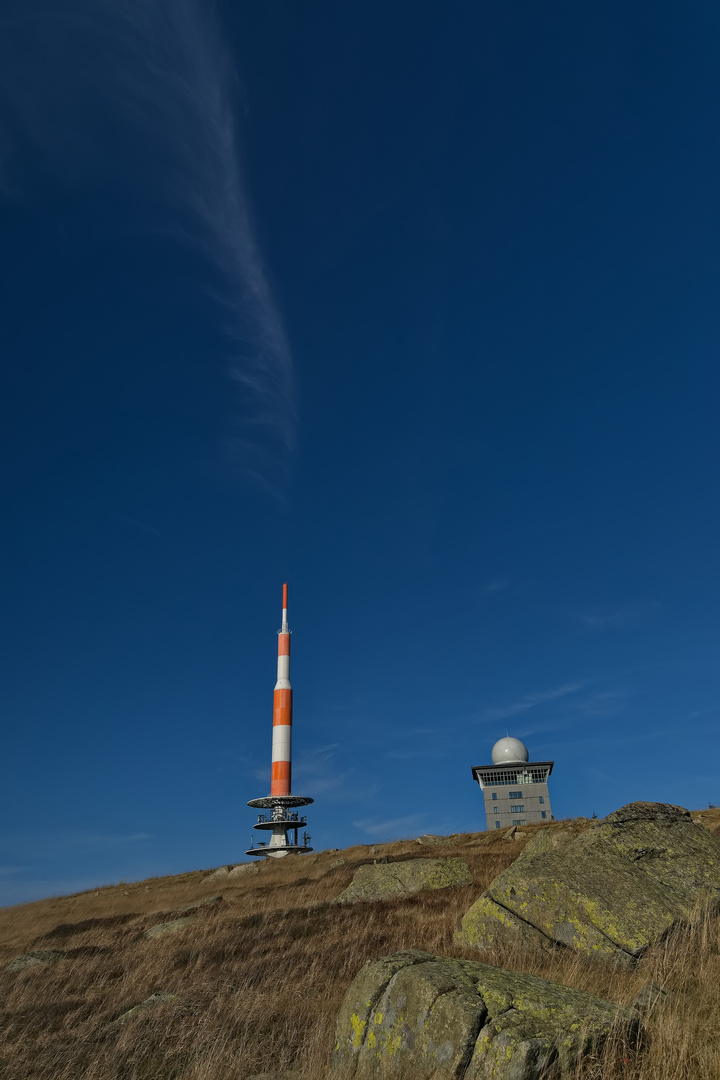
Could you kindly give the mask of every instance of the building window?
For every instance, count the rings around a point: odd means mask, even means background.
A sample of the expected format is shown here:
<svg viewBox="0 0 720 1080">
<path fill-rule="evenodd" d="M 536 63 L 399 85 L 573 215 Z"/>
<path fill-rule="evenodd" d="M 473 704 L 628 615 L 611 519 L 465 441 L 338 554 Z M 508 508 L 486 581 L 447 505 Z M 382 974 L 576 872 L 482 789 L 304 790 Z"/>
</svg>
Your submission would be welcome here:
<svg viewBox="0 0 720 1080">
<path fill-rule="evenodd" d="M 542 819 L 546 819 L 547 815 L 546 811 L 541 811 L 541 817 Z"/>
<path fill-rule="evenodd" d="M 495 828 L 498 829 L 501 827 L 501 823 L 498 821 L 496 821 L 495 824 Z"/>
<path fill-rule="evenodd" d="M 483 771 L 479 771 L 475 774 L 483 788 L 498 786 L 513 786 L 532 783 L 547 782 L 550 772 L 550 768 L 538 768 L 521 770 L 511 769 L 495 769 Z"/>
<path fill-rule="evenodd" d="M 511 813 L 524 813 L 524 805 L 514 805 L 510 807 Z"/>
<path fill-rule="evenodd" d="M 499 807 L 495 806 L 493 809 L 495 815 L 499 814 Z"/>
<path fill-rule="evenodd" d="M 539 802 L 540 804 L 544 804 L 545 802 L 545 800 L 544 796 L 539 796 Z"/>
<path fill-rule="evenodd" d="M 520 819 L 516 824 L 519 826 L 525 826 L 528 822 L 524 819 Z"/>
<path fill-rule="evenodd" d="M 508 792 L 508 797 L 511 799 L 522 799 L 523 795 L 522 791 Z"/>
<path fill-rule="evenodd" d="M 497 794 L 498 793 L 494 792 L 492 794 L 492 800 L 495 801 L 497 800 Z"/>
</svg>

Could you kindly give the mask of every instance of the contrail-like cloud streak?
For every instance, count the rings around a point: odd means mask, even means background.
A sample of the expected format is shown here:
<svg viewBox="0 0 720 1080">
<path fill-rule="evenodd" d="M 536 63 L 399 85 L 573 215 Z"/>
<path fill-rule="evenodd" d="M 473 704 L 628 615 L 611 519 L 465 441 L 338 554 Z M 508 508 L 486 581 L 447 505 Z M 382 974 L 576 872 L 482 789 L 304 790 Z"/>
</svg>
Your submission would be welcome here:
<svg viewBox="0 0 720 1080">
<path fill-rule="evenodd" d="M 249 467 L 265 480 L 258 443 L 271 441 L 285 459 L 294 443 L 293 374 L 291 357 L 280 314 L 255 240 L 240 161 L 235 110 L 241 94 L 211 0 L 6 0 L 0 19 L 0 189 L 7 198 L 26 197 L 33 181 L 28 176 L 28 161 L 34 162 L 70 188 L 105 183 L 113 190 L 126 189 L 153 207 L 153 229 L 170 233 L 201 254 L 213 271 L 213 294 L 221 308 L 223 330 L 230 340 L 230 374 L 242 389 L 243 444 L 255 460 Z"/>
</svg>

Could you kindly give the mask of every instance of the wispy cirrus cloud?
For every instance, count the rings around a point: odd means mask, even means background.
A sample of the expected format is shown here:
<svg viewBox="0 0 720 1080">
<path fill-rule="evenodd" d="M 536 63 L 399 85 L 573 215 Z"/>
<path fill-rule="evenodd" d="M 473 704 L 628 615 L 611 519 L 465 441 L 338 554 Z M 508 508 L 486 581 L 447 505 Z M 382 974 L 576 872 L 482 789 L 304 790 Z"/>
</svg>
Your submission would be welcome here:
<svg viewBox="0 0 720 1080">
<path fill-rule="evenodd" d="M 575 704 L 574 711 L 588 717 L 610 716 L 624 710 L 631 695 L 623 691 L 605 691 L 590 695 Z"/>
<path fill-rule="evenodd" d="M 166 235 L 203 256 L 208 272 L 202 286 L 217 301 L 218 325 L 227 340 L 227 373 L 240 391 L 236 398 L 237 432 L 227 443 L 245 472 L 272 486 L 271 463 L 281 468 L 295 441 L 293 366 L 282 319 L 257 242 L 241 164 L 237 108 L 243 102 L 226 36 L 220 29 L 213 0 L 12 0 L 6 0 L 0 15 L 0 146 L 3 150 L 0 195 L 16 200 L 30 199 L 49 173 L 60 190 L 124 193 L 132 207 L 145 207 L 145 229 Z"/>
<path fill-rule="evenodd" d="M 436 758 L 451 756 L 455 754 L 456 750 L 452 748 L 441 749 L 436 745 L 423 748 L 408 749 L 389 751 L 383 755 L 387 758 L 399 760 L 406 760 L 429 757 Z"/>
<path fill-rule="evenodd" d="M 634 603 L 596 608 L 578 615 L 580 623 L 589 631 L 599 631 L 621 627 L 651 616 L 657 613 L 661 607 L 660 602 L 639 602 Z"/>
<path fill-rule="evenodd" d="M 372 819 L 365 819 L 354 821 L 353 826 L 371 837 L 383 836 L 389 839 L 416 831 L 427 816 L 424 812 L 390 819 L 378 822 Z"/>
<path fill-rule="evenodd" d="M 582 690 L 586 684 L 582 682 L 568 682 L 550 690 L 534 692 L 506 705 L 488 709 L 483 714 L 484 719 L 495 721 L 506 719 L 522 714 L 540 705 L 557 700 Z"/>
<path fill-rule="evenodd" d="M 483 591 L 487 596 L 494 596 L 506 591 L 514 584 L 510 578 L 498 578 L 490 581 L 485 584 Z"/>
<path fill-rule="evenodd" d="M 329 744 L 304 752 L 293 761 L 292 774 L 292 782 L 293 792 L 316 799 L 321 798 L 328 803 L 353 803 L 359 800 L 371 797 L 377 793 L 378 783 L 370 782 L 352 767 L 348 768 L 341 766 L 338 762 L 338 754 L 342 749 L 339 744 Z M 254 770 L 255 778 L 269 790 L 270 770 L 266 766 Z"/>
<path fill-rule="evenodd" d="M 627 706 L 629 695 L 621 692 L 604 692 L 576 698 L 572 703 L 572 708 L 560 716 L 554 715 L 547 720 L 539 716 L 534 721 L 532 717 L 514 727 L 514 733 L 520 738 L 567 730 L 577 727 L 579 720 L 602 718 L 608 719 L 624 711 Z"/>
<path fill-rule="evenodd" d="M 107 512 L 109 516 L 113 517 L 124 525 L 134 530 L 158 537 L 163 539 L 163 535 L 159 530 L 152 526 L 116 511 L 111 510 Z"/>
<path fill-rule="evenodd" d="M 307 794 L 313 797 L 322 795 L 331 796 L 343 791 L 349 783 L 349 773 L 339 768 L 337 762 L 337 753 L 340 748 L 338 744 L 328 744 L 304 753 L 293 765 L 293 785 L 299 790 L 298 785 L 308 788 Z"/>
<path fill-rule="evenodd" d="M 103 834 L 88 830 L 78 830 L 69 832 L 26 834 L 21 834 L 0 838 L 0 852 L 9 853 L 19 853 L 29 859 L 60 855 L 73 856 L 100 853 L 125 846 L 137 844 L 152 839 L 152 834 L 140 831 L 128 834 Z"/>
</svg>

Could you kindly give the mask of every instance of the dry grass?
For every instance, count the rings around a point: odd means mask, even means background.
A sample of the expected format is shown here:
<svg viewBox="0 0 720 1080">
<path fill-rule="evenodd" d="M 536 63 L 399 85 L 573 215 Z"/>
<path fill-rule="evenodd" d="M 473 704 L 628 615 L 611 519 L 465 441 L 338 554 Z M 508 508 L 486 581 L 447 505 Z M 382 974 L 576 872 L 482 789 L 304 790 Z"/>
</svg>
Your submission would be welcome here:
<svg viewBox="0 0 720 1080">
<path fill-rule="evenodd" d="M 494 835 L 478 833 L 439 848 L 421 848 L 411 840 L 383 846 L 383 856 L 463 855 L 475 874 L 475 885 L 389 901 L 339 907 L 330 902 L 350 881 L 357 865 L 372 860 L 367 847 L 346 850 L 347 865 L 330 870 L 336 852 L 263 863 L 261 873 L 218 886 L 201 871 L 0 910 L 0 984 L 1 990 L 0 1075 L 5 1080 L 239 1080 L 259 1072 L 294 1068 L 308 1080 L 324 1076 L 331 1052 L 335 1016 L 348 985 L 367 959 L 408 947 L 476 959 L 478 955 L 458 948 L 453 941 L 454 927 L 480 891 L 515 858 L 523 844 L 503 842 Z M 582 1076 L 597 1080 L 720 1080 L 720 1030 L 717 1001 L 720 982 L 720 924 L 706 915 L 694 930 L 677 934 L 646 956 L 632 973 L 592 963 L 565 951 L 554 955 L 500 954 L 482 959 L 565 983 L 626 1004 L 643 984 L 654 979 L 673 990 L 671 1000 L 648 1018 L 650 1046 L 638 1056 L 620 1047 L 609 1047 L 602 1062 L 588 1063 Z M 221 891 L 223 903 L 198 911 L 198 921 L 175 935 L 148 941 L 141 933 L 187 903 Z M 4 968 L 17 954 L 34 949 L 60 949 L 67 957 L 56 964 L 9 974 Z M 179 996 L 118 1026 L 115 1019 L 158 989 Z M 720 813 L 705 813 L 710 828 L 720 823 Z"/>
</svg>

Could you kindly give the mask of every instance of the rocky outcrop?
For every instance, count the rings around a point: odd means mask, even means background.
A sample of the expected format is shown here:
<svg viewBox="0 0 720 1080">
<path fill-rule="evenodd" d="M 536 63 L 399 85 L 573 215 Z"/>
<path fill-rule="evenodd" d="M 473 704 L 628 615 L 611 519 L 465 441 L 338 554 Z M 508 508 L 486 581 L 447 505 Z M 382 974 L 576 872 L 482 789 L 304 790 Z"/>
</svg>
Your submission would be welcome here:
<svg viewBox="0 0 720 1080">
<path fill-rule="evenodd" d="M 337 1079 L 372 1080 L 394 1076 L 412 1076 L 414 1080 L 429 1080 L 438 1076 L 468 1080 L 548 1080 L 572 1075 L 582 1057 L 600 1048 L 611 1030 L 635 1044 L 641 1031 L 638 1012 L 553 982 L 475 962 L 444 958 L 413 950 L 390 955 L 366 964 L 351 985 L 337 1019 L 335 1051 L 330 1076 Z"/>
<path fill-rule="evenodd" d="M 413 893 L 427 889 L 439 889 L 472 884 L 473 876 L 465 860 L 460 858 L 421 858 L 404 861 L 365 865 L 358 868 L 350 885 L 334 901 L 343 904 L 363 900 L 376 900 Z"/>
<path fill-rule="evenodd" d="M 452 837 L 446 837 L 434 834 L 425 834 L 417 838 L 416 842 L 421 845 L 426 846 L 433 846 L 440 845 L 452 842 Z"/>
<path fill-rule="evenodd" d="M 63 952 L 56 950 L 35 950 L 19 955 L 7 965 L 5 970 L 9 972 L 15 972 L 40 965 L 57 963 L 66 956 Z"/>
<path fill-rule="evenodd" d="M 678 923 L 692 923 L 705 903 L 716 905 L 720 899 L 720 838 L 693 822 L 687 810 L 666 804 L 639 802 L 624 807 L 580 832 L 552 828 L 537 832 L 511 866 L 498 876 L 464 916 L 457 934 L 458 942 L 484 950 L 497 943 L 522 943 L 544 947 L 562 945 L 589 955 L 629 965 Z"/>
</svg>

